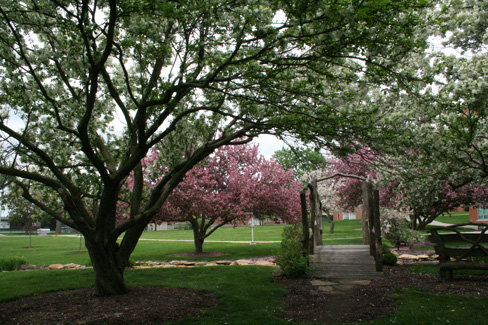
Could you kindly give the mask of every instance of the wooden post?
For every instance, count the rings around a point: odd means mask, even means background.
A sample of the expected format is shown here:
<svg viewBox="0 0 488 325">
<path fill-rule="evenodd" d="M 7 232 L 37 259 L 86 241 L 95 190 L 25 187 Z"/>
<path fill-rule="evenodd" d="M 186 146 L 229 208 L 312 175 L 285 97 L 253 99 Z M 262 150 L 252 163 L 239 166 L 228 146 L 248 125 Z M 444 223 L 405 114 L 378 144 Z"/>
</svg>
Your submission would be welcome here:
<svg viewBox="0 0 488 325">
<path fill-rule="evenodd" d="M 312 219 L 314 219 L 313 228 L 313 235 L 314 246 L 323 245 L 323 241 L 322 237 L 323 233 L 323 223 L 320 206 L 320 199 L 318 193 L 317 181 L 314 177 L 310 183 L 310 190 L 311 208 L 311 215 L 313 215 Z"/>
<path fill-rule="evenodd" d="M 380 205 L 379 192 L 376 188 L 373 191 L 373 206 L 374 204 L 373 213 L 373 223 L 374 227 L 373 228 L 375 240 L 375 244 L 376 252 L 375 251 L 376 271 L 379 272 L 383 272 L 383 253 L 381 233 L 380 214 Z"/>
<path fill-rule="evenodd" d="M 366 203 L 367 215 L 367 231 L 369 235 L 369 239 L 370 253 L 371 256 L 376 256 L 375 242 L 376 242 L 374 230 L 374 211 L 375 209 L 373 193 L 373 184 L 369 182 L 364 182 L 362 186 L 363 186 L 363 207 Z M 365 218 L 364 214 L 362 218 Z"/>
<path fill-rule="evenodd" d="M 366 245 L 370 244 L 370 227 L 369 223 L 371 212 L 371 201 L 372 201 L 370 188 L 369 183 L 365 181 L 365 182 L 362 183 L 362 197 L 363 205 L 362 222 L 363 240 L 363 244 Z"/>
<path fill-rule="evenodd" d="M 309 227 L 311 232 L 310 235 L 309 250 L 310 254 L 314 254 L 316 226 L 315 228 L 316 220 L 316 211 L 314 207 L 314 203 L 312 186 L 311 186 L 309 182 L 308 187 L 310 190 L 309 196 L 310 204 L 310 218 Z"/>
<path fill-rule="evenodd" d="M 306 188 L 300 192 L 301 211 L 302 215 L 302 220 L 303 242 L 303 249 L 309 253 L 310 253 L 310 236 L 309 225 L 307 208 L 306 195 L 307 188 Z"/>
<path fill-rule="evenodd" d="M 370 255 L 375 257 L 375 261 L 376 259 L 376 234 L 374 231 L 374 224 L 375 206 L 374 195 L 373 184 L 368 182 L 368 196 L 370 200 L 369 209 L 370 209 L 369 216 L 369 231 L 370 239 L 369 237 L 370 243 L 369 241 L 370 249 Z"/>
</svg>

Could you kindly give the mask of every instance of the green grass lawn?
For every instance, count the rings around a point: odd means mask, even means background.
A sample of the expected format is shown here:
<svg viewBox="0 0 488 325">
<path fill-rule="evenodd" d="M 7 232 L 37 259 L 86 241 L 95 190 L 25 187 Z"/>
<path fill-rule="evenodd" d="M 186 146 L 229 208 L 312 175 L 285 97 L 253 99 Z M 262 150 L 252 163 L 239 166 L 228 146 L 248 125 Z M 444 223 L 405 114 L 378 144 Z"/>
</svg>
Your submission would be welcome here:
<svg viewBox="0 0 488 325">
<path fill-rule="evenodd" d="M 469 212 L 454 212 L 449 215 L 450 214 L 444 214 L 436 218 L 436 221 L 451 224 L 459 224 L 466 223 L 470 222 L 469 217 Z"/>
<path fill-rule="evenodd" d="M 484 311 L 488 302 L 488 297 L 473 297 L 454 295 L 437 295 L 413 290 L 397 291 L 393 296 L 400 307 L 399 311 L 395 315 L 368 323 L 377 325 L 392 324 L 410 325 L 415 323 L 416 325 L 423 324 L 427 325 L 436 324 L 486 324 L 486 315 Z"/>
<path fill-rule="evenodd" d="M 362 238 L 361 220 L 345 220 L 335 222 L 334 234 L 330 234 L 329 228 L 330 224 L 327 222 L 324 223 L 324 240 L 337 242 L 341 240 L 348 240 Z M 252 228 L 248 226 L 242 226 L 238 227 L 223 227 L 219 229 L 209 237 L 207 239 L 208 242 L 215 241 L 246 241 L 250 242 L 252 238 Z M 193 232 L 190 230 L 170 230 L 168 231 L 152 231 L 144 232 L 141 238 L 146 239 L 177 240 L 193 240 Z M 282 232 L 285 225 L 266 225 L 264 226 L 258 226 L 254 227 L 254 240 L 258 242 L 265 241 L 281 241 Z"/>
<path fill-rule="evenodd" d="M 182 259 L 200 260 L 235 259 L 270 256 L 276 255 L 279 247 L 284 225 L 268 225 L 254 227 L 254 240 L 259 243 L 250 246 L 251 238 L 251 228 L 246 226 L 240 227 L 225 227 L 218 230 L 208 238 L 203 248 L 205 252 L 217 252 L 225 254 L 218 257 L 188 257 L 174 256 L 174 254 L 194 252 L 193 235 L 192 230 L 177 230 L 144 232 L 136 248 L 131 257 L 131 261 L 166 261 Z M 30 264 L 36 265 L 63 264 L 72 263 L 85 265 L 89 263 L 89 258 L 82 238 L 81 241 L 81 253 L 80 251 L 80 236 L 58 236 L 52 235 L 41 237 L 33 235 L 30 240 L 28 235 L 0 236 L 0 258 L 6 258 L 23 257 Z M 335 221 L 335 234 L 329 234 L 329 224 L 324 222 L 324 243 L 329 245 L 346 244 L 362 244 L 361 220 Z M 31 242 L 33 248 L 29 247 Z"/>
<path fill-rule="evenodd" d="M 233 227 L 225 226 L 215 231 L 212 235 L 208 237 L 207 241 L 251 241 L 252 237 L 252 228 L 248 226 Z M 193 240 L 193 230 L 169 230 L 167 231 L 150 231 L 144 232 L 141 238 L 148 239 L 184 240 Z M 281 241 L 281 237 L 282 231 L 285 225 L 267 225 L 263 226 L 254 226 L 254 241 Z"/>
</svg>

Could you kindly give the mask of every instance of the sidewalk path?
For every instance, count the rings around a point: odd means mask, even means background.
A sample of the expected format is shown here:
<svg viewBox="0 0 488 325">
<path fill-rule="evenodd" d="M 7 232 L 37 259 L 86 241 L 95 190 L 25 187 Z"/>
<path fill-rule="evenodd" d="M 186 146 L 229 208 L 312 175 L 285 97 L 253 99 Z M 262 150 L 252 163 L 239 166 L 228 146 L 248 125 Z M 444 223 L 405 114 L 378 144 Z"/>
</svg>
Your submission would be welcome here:
<svg viewBox="0 0 488 325">
<path fill-rule="evenodd" d="M 454 224 L 450 224 L 437 221 L 433 220 L 429 225 L 433 226 L 437 226 L 444 227 L 451 226 Z M 478 227 L 473 225 L 465 225 L 467 226 L 462 226 L 459 228 L 471 229 L 478 230 Z"/>
</svg>

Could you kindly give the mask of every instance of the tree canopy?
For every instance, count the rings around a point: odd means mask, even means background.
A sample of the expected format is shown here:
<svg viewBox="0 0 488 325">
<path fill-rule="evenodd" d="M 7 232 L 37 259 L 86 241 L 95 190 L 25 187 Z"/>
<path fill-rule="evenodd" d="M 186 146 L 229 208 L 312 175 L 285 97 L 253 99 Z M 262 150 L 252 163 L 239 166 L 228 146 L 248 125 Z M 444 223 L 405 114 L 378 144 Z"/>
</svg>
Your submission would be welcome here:
<svg viewBox="0 0 488 325">
<path fill-rule="evenodd" d="M 375 120 L 376 108 L 359 109 L 361 103 L 368 101 L 369 89 L 400 83 L 409 70 L 401 68 L 401 62 L 409 52 L 422 52 L 427 40 L 424 24 L 424 8 L 433 2 L 424 0 L 366 1 L 268 1 L 184 0 L 180 1 L 86 0 L 43 0 L 35 1 L 1 0 L 0 5 L 0 173 L 11 176 L 25 198 L 52 216 L 83 233 L 95 273 L 97 295 L 109 295 L 127 292 L 123 272 L 143 230 L 188 171 L 222 145 L 244 143 L 261 133 L 287 134 L 334 148 L 340 147 L 341 143 L 360 140 Z M 168 170 L 157 179 L 149 192 L 144 186 L 142 160 L 151 149 L 157 149 L 168 163 Z M 131 172 L 134 176 L 134 185 L 130 194 L 130 216 L 122 223 L 116 223 L 118 201 L 122 199 L 121 189 Z"/>
<path fill-rule="evenodd" d="M 299 148 L 285 148 L 278 150 L 274 153 L 273 158 L 286 169 L 293 169 L 295 175 L 299 180 L 304 174 L 318 169 L 325 168 L 326 164 L 326 160 L 320 152 L 313 149 L 307 147 L 303 148 L 297 147 Z"/>
<path fill-rule="evenodd" d="M 486 2 L 475 0 L 447 0 L 442 2 L 432 10 L 432 47 L 421 56 L 415 55 L 411 58 L 410 68 L 416 70 L 418 75 L 424 78 L 409 81 L 409 93 L 376 92 L 374 103 L 383 114 L 382 123 L 391 133 L 395 132 L 397 136 L 379 147 L 379 151 L 390 152 L 395 159 L 390 161 L 398 172 L 406 171 L 411 178 L 420 180 L 428 178 L 446 182 L 455 189 L 469 183 L 485 185 L 488 173 L 486 152 L 488 148 L 486 122 L 488 102 L 488 58 L 486 54 L 488 41 L 488 19 Z"/>
</svg>

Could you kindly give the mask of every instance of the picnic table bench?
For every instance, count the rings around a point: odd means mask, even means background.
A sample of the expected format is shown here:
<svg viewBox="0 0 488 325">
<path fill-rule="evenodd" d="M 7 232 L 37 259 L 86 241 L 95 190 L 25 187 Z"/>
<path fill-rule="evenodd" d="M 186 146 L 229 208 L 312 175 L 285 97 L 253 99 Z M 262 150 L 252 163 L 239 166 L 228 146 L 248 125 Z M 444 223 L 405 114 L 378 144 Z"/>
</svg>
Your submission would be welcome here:
<svg viewBox="0 0 488 325">
<path fill-rule="evenodd" d="M 468 223 L 445 226 L 434 227 L 429 230 L 429 239 L 434 245 L 435 250 L 439 257 L 440 276 L 443 281 L 448 280 L 453 280 L 453 270 L 467 269 L 488 270 L 488 258 L 483 262 L 483 257 L 488 257 L 488 234 L 486 234 L 488 228 L 488 224 L 479 223 Z M 479 230 L 470 232 L 466 232 L 466 226 Z"/>
<path fill-rule="evenodd" d="M 39 228 L 38 230 L 37 228 L 37 232 L 39 236 L 46 236 L 49 232 L 50 234 L 50 229 L 48 228 Z"/>
</svg>

